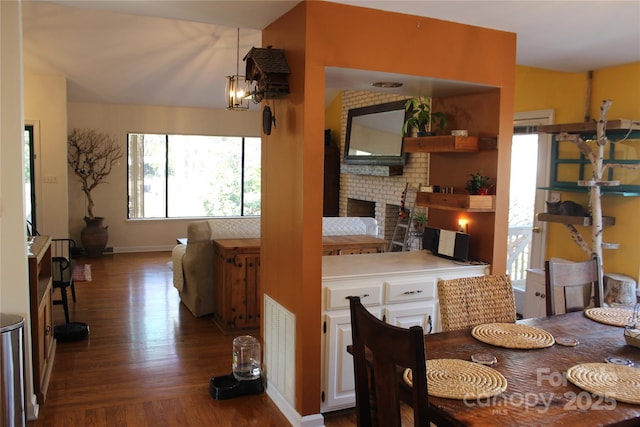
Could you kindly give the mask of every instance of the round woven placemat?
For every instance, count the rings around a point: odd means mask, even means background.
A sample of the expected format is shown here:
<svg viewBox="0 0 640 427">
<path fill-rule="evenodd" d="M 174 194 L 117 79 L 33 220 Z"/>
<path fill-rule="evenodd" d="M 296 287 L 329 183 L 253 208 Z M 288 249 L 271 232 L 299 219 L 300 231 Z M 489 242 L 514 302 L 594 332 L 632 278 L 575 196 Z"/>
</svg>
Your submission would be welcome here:
<svg viewBox="0 0 640 427">
<path fill-rule="evenodd" d="M 548 332 L 542 329 L 535 327 L 526 325 L 511 323 L 491 323 L 475 326 L 472 330 L 472 336 L 482 342 L 497 346 L 514 349 L 534 349 L 550 347 L 554 344 L 555 340 L 553 336 Z"/>
<path fill-rule="evenodd" d="M 585 316 L 594 321 L 605 324 L 614 326 L 623 327 L 630 322 L 630 320 L 633 315 L 633 310 L 613 307 L 592 307 L 594 308 L 589 308 L 584 311 Z"/>
<path fill-rule="evenodd" d="M 459 359 L 434 359 L 426 361 L 427 379 L 427 389 L 430 396 L 454 399 L 480 399 L 499 395 L 507 389 L 507 380 L 501 373 L 487 366 Z M 411 369 L 405 369 L 403 377 L 405 382 L 411 387 L 413 383 Z"/>
<path fill-rule="evenodd" d="M 614 399 L 617 401 L 640 405 L 640 370 L 634 367 L 619 365 L 608 363 L 587 363 L 573 366 L 567 370 L 567 379 L 578 387 L 591 393 Z"/>
</svg>

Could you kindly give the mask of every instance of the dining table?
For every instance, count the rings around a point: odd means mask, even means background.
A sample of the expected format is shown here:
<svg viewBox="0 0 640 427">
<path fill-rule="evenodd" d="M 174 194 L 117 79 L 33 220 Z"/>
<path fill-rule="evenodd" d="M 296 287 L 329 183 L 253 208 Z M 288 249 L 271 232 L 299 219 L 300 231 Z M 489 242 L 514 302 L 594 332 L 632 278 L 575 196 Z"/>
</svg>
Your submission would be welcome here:
<svg viewBox="0 0 640 427">
<path fill-rule="evenodd" d="M 547 331 L 557 339 L 561 336 L 564 341 L 578 340 L 578 345 L 567 346 L 556 343 L 546 348 L 526 349 L 507 348 L 482 342 L 472 336 L 472 329 L 458 330 L 425 335 L 425 350 L 427 359 L 459 359 L 471 361 L 473 355 L 481 354 L 494 356 L 497 362 L 490 367 L 503 374 L 507 382 L 506 390 L 496 396 L 473 399 L 457 399 L 429 396 L 430 410 L 454 425 L 471 426 L 640 426 L 640 405 L 621 402 L 613 398 L 593 394 L 578 387 L 567 379 L 566 371 L 574 365 L 604 362 L 608 359 L 633 363 L 640 370 L 640 349 L 627 344 L 624 337 L 624 328 L 598 322 L 587 318 L 582 311 L 567 314 L 531 319 L 519 320 L 517 324 L 529 325 Z"/>
</svg>

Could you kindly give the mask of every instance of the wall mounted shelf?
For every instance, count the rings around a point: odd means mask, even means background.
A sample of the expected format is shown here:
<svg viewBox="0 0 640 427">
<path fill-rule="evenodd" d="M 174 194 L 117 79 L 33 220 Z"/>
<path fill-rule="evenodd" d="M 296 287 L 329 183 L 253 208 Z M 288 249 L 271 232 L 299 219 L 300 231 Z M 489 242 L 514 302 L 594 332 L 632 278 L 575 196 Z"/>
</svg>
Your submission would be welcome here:
<svg viewBox="0 0 640 427">
<path fill-rule="evenodd" d="M 536 218 L 540 221 L 560 223 L 565 224 L 570 224 L 584 226 L 592 226 L 592 217 L 588 216 L 584 217 L 583 216 L 579 216 L 557 215 L 545 213 L 538 213 Z M 604 226 L 611 225 L 615 225 L 615 217 L 603 216 L 602 221 Z"/>
<path fill-rule="evenodd" d="M 371 165 L 358 165 L 342 164 L 340 167 L 340 173 L 360 175 L 377 176 L 401 176 L 403 173 L 403 166 L 393 166 Z"/>
<path fill-rule="evenodd" d="M 441 193 L 419 192 L 416 197 L 416 205 L 431 208 L 446 210 L 453 210 L 471 212 L 495 212 L 495 195 L 479 195 L 457 194 Z"/>
<path fill-rule="evenodd" d="M 610 188 L 603 187 L 601 190 L 601 195 L 604 196 L 636 197 L 640 196 L 640 192 L 636 191 L 631 191 L 623 190 L 618 187 L 614 189 Z M 588 193 L 589 190 L 588 187 L 578 187 L 576 186 L 572 187 L 554 186 L 549 187 L 537 187 L 538 190 L 544 190 L 565 192 L 584 193 Z"/>
<path fill-rule="evenodd" d="M 444 136 L 407 137 L 403 139 L 404 145 L 403 150 L 407 153 L 451 152 L 475 152 L 479 150 L 478 145 L 478 137 L 474 136 L 454 136 L 446 135 Z"/>
<path fill-rule="evenodd" d="M 553 134 L 566 133 L 580 134 L 585 133 L 596 132 L 596 122 L 592 121 L 588 122 L 583 122 L 563 124 L 542 125 L 538 127 L 538 132 Z M 621 131 L 640 130 L 640 121 L 624 119 L 620 119 L 616 120 L 607 120 L 606 126 L 607 130 L 607 135 L 610 131 L 623 130 Z"/>
</svg>

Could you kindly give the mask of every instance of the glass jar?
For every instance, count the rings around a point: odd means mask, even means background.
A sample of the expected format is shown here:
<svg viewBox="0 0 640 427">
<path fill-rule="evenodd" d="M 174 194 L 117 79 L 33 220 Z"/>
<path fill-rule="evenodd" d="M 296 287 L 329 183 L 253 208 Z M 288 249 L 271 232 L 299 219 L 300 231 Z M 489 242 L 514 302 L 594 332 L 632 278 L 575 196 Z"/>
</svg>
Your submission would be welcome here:
<svg viewBox="0 0 640 427">
<path fill-rule="evenodd" d="M 233 341 L 233 361 L 232 368 L 234 377 L 239 380 L 253 380 L 259 378 L 261 374 L 261 351 L 259 342 L 256 338 L 247 335 L 236 337 Z"/>
</svg>

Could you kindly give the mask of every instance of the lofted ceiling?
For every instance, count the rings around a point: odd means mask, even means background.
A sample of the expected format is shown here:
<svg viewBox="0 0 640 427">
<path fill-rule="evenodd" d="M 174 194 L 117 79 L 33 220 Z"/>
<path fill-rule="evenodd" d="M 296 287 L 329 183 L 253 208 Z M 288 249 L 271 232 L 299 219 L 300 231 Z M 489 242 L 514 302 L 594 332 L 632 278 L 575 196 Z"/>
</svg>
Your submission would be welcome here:
<svg viewBox="0 0 640 427">
<path fill-rule="evenodd" d="M 252 46 L 261 47 L 261 30 L 296 5 L 299 1 L 256 0 L 234 1 L 170 0 L 126 0 L 114 1 L 92 0 L 52 0 L 42 1 L 22 0 L 24 65 L 25 71 L 61 75 L 68 79 L 68 101 L 85 102 L 225 108 L 225 76 L 244 71 L 243 57 Z M 640 61 L 640 1 L 539 1 L 506 0 L 496 1 L 475 0 L 459 1 L 342 0 L 334 2 L 440 19 L 517 33 L 517 64 L 566 72 L 580 72 Z M 461 86 L 451 82 L 428 80 L 389 74 L 331 68 L 327 70 L 327 93 L 342 89 L 373 90 L 371 82 L 395 80 L 405 84 L 394 93 L 437 95 L 438 90 L 455 90 Z M 237 28 L 241 28 L 239 50 L 237 43 Z"/>
</svg>

